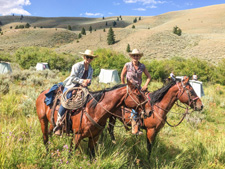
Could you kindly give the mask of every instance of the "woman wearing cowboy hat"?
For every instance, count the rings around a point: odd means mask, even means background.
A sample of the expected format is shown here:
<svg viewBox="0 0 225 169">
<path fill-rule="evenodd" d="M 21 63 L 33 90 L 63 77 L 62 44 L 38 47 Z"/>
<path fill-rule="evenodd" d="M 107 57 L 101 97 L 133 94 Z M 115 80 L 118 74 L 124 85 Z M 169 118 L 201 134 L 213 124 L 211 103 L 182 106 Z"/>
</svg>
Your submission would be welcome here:
<svg viewBox="0 0 225 169">
<path fill-rule="evenodd" d="M 125 64 L 125 65 L 121 73 L 121 81 L 124 85 L 125 81 L 125 76 L 126 74 L 126 78 L 133 83 L 141 87 L 142 81 L 142 75 L 143 71 L 144 73 L 147 77 L 146 83 L 144 85 L 141 89 L 143 91 L 147 90 L 147 87 L 150 82 L 151 78 L 150 74 L 149 73 L 144 64 L 140 63 L 139 61 L 140 59 L 143 55 L 143 53 L 140 53 L 138 49 L 133 49 L 133 51 L 129 53 L 130 58 L 131 56 L 132 61 Z M 141 132 L 140 132 L 138 128 L 139 128 L 137 121 L 134 119 L 137 119 L 137 112 L 134 110 L 132 110 L 131 117 L 133 117 L 132 120 L 132 134 L 139 135 L 143 133 Z"/>
<path fill-rule="evenodd" d="M 89 86 L 91 83 L 92 76 L 93 74 L 93 70 L 90 64 L 93 59 L 97 57 L 97 55 L 94 55 L 92 50 L 86 50 L 84 53 L 80 52 L 78 53 L 82 54 L 84 60 L 73 65 L 72 68 L 70 76 L 65 79 L 63 83 L 64 84 L 64 88 L 63 93 L 68 90 L 68 89 L 73 87 L 77 87 L 81 85 L 84 87 Z M 56 125 L 56 126 L 54 129 L 54 133 L 58 135 L 61 135 L 61 127 L 59 124 L 66 110 L 62 105 L 61 105 L 59 109 L 58 114 Z M 70 98 L 72 95 L 72 91 L 67 93 L 67 98 Z"/>
</svg>

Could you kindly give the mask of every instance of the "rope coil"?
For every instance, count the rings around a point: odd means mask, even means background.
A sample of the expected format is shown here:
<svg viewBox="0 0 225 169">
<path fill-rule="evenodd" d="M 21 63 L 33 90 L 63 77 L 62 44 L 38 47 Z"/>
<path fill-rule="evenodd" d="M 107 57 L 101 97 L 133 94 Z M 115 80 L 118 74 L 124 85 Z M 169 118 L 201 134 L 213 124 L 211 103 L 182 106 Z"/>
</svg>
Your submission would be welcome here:
<svg viewBox="0 0 225 169">
<path fill-rule="evenodd" d="M 83 87 L 74 87 L 69 89 L 64 93 L 63 94 L 61 98 L 61 103 L 64 108 L 71 110 L 75 110 L 80 108 L 84 106 L 87 100 L 87 97 L 89 93 L 88 89 Z M 72 95 L 72 97 L 68 99 L 67 98 L 67 94 L 71 91 L 73 91 L 74 89 L 76 93 Z"/>
</svg>

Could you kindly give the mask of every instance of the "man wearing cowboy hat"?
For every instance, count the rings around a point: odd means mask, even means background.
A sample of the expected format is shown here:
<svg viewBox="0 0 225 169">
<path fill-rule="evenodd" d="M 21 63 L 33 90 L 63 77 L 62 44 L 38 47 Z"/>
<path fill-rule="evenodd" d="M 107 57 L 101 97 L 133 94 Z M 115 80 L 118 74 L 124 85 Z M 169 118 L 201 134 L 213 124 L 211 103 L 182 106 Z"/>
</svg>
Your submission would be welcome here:
<svg viewBox="0 0 225 169">
<path fill-rule="evenodd" d="M 121 81 L 124 85 L 125 81 L 125 76 L 126 74 L 126 78 L 133 83 L 141 87 L 142 81 L 142 74 L 144 71 L 144 73 L 147 77 L 146 83 L 144 85 L 141 89 L 142 91 L 146 91 L 147 89 L 148 84 L 150 83 L 151 77 L 149 73 L 144 64 L 143 64 L 139 62 L 140 58 L 144 55 L 137 49 L 133 49 L 133 51 L 129 53 L 130 58 L 131 56 L 132 61 L 125 64 L 125 65 L 121 73 Z M 137 121 L 136 122 L 137 116 L 137 112 L 134 110 L 133 109 L 131 114 L 132 120 L 132 134 L 139 135 L 143 133 L 139 131 L 139 127 Z"/>
<path fill-rule="evenodd" d="M 69 88 L 81 86 L 85 87 L 90 85 L 93 73 L 93 70 L 90 64 L 93 59 L 97 57 L 97 55 L 95 55 L 94 56 L 93 51 L 87 49 L 84 53 L 80 52 L 79 52 L 83 57 L 84 60 L 73 65 L 72 68 L 70 76 L 65 79 L 63 83 L 64 84 L 64 88 L 63 93 L 69 89 Z M 54 133 L 57 135 L 61 135 L 61 127 L 59 124 L 66 110 L 62 105 L 61 105 L 59 109 L 58 114 L 56 125 L 56 126 L 54 129 Z M 72 91 L 67 93 L 67 100 L 69 97 L 70 99 L 72 95 Z"/>
</svg>

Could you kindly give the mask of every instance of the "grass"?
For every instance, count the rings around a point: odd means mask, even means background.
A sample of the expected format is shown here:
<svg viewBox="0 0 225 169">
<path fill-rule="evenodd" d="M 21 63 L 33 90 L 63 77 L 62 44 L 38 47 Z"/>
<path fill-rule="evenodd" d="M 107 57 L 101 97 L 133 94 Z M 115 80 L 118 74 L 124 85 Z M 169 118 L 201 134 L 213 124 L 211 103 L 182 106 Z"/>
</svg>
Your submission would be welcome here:
<svg viewBox="0 0 225 169">
<path fill-rule="evenodd" d="M 25 72 L 28 77 L 20 79 L 23 75 L 24 71 L 21 70 L 19 80 L 14 79 L 5 83 L 9 84 L 9 92 L 0 95 L 0 168 L 94 168 L 178 168 L 221 168 L 225 168 L 225 135 L 224 131 L 225 109 L 224 103 L 225 91 L 225 86 L 209 84 L 205 84 L 204 89 L 205 95 L 202 99 L 205 107 L 202 112 L 194 112 L 187 117 L 182 124 L 177 127 L 172 128 L 167 125 L 162 129 L 156 138 L 150 159 L 147 158 L 146 138 L 145 134 L 139 137 L 132 136 L 130 131 L 127 133 L 123 127 L 115 127 L 116 144 L 112 143 L 106 130 L 103 131 L 104 135 L 101 143 L 99 143 L 96 149 L 96 159 L 90 162 L 86 139 L 82 142 L 78 149 L 72 154 L 71 158 L 68 158 L 70 142 L 71 138 L 66 136 L 60 137 L 52 136 L 48 142 L 50 153 L 47 155 L 42 139 L 42 135 L 40 125 L 35 108 L 35 100 L 40 92 L 50 87 L 58 81 L 59 82 L 66 77 L 58 74 L 54 80 L 47 75 L 52 76 L 52 73 L 36 72 Z M 173 124 L 177 123 L 180 119 L 180 115 L 184 110 L 178 108 L 174 107 L 168 115 L 168 121 Z M 90 87 L 93 90 L 95 90 L 110 86 L 98 83 L 96 78 Z M 159 82 L 152 82 L 149 87 L 150 92 L 157 89 L 163 85 Z M 118 126 L 122 125 L 117 122 Z"/>
</svg>

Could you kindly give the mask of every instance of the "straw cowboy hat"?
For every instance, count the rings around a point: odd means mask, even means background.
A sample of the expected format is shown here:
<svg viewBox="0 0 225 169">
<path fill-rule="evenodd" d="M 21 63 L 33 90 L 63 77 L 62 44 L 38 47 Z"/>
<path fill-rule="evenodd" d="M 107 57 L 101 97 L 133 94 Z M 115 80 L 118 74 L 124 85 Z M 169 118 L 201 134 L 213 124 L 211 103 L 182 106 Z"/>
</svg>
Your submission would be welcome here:
<svg viewBox="0 0 225 169">
<path fill-rule="evenodd" d="M 141 52 L 137 49 L 133 49 L 132 52 L 129 53 L 130 56 L 134 55 L 138 55 L 143 56 L 143 53 L 139 53 Z"/>
<path fill-rule="evenodd" d="M 95 58 L 95 57 L 99 57 L 96 55 L 95 56 L 92 50 L 87 50 L 89 49 L 85 50 L 85 52 L 84 53 L 80 52 L 78 52 L 84 56 L 91 56 Z"/>
</svg>

